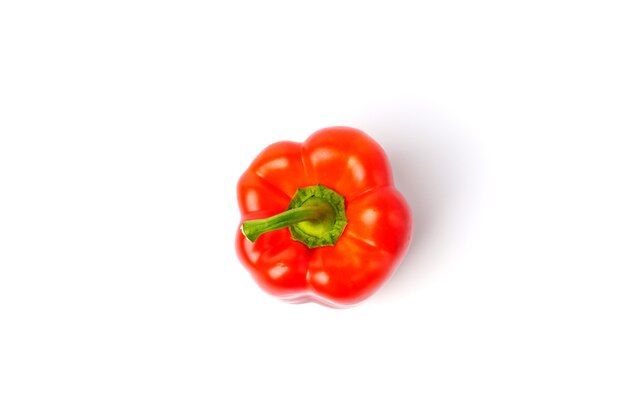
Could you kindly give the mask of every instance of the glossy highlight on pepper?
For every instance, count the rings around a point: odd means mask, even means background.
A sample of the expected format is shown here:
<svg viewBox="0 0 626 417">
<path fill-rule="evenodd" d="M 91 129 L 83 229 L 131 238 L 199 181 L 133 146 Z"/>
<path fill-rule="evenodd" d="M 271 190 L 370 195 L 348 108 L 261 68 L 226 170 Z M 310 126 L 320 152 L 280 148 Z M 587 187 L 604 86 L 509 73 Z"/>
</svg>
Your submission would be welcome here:
<svg viewBox="0 0 626 417">
<path fill-rule="evenodd" d="M 274 143 L 261 152 L 239 179 L 237 193 L 242 219 L 236 241 L 237 252 L 240 260 L 261 288 L 279 298 L 292 303 L 314 302 L 333 307 L 343 307 L 357 304 L 373 294 L 392 274 L 404 256 L 410 243 L 412 226 L 410 209 L 404 198 L 394 186 L 390 165 L 382 148 L 364 132 L 350 127 L 332 127 L 317 131 L 302 143 L 287 141 Z"/>
</svg>

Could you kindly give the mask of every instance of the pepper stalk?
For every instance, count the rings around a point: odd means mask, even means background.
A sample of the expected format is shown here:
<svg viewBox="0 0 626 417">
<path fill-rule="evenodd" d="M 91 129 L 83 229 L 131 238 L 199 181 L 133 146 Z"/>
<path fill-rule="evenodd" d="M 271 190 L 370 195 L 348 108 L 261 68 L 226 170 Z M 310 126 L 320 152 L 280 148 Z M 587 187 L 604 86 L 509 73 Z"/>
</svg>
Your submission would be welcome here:
<svg viewBox="0 0 626 417">
<path fill-rule="evenodd" d="M 249 241 L 254 242 L 264 233 L 288 227 L 293 239 L 302 242 L 310 248 L 335 245 L 348 223 L 346 214 L 344 197 L 333 190 L 322 185 L 318 185 L 303 188 L 299 188 L 285 211 L 268 218 L 245 221 L 241 227 L 242 232 Z"/>
</svg>

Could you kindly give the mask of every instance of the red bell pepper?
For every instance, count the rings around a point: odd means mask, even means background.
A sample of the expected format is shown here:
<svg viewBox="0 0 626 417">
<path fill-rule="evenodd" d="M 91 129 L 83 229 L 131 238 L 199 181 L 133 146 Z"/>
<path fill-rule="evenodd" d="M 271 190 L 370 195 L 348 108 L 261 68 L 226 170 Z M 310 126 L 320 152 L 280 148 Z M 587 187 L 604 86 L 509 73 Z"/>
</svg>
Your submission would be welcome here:
<svg viewBox="0 0 626 417">
<path fill-rule="evenodd" d="M 264 290 L 286 301 L 297 303 L 312 301 L 335 307 L 354 305 L 374 293 L 391 275 L 408 249 L 412 229 L 410 209 L 402 195 L 394 188 L 391 170 L 383 149 L 371 138 L 361 131 L 344 126 L 318 130 L 303 143 L 287 142 L 274 143 L 260 153 L 238 181 L 238 201 L 242 217 L 241 231 L 237 237 L 237 250 L 240 260 Z"/>
</svg>

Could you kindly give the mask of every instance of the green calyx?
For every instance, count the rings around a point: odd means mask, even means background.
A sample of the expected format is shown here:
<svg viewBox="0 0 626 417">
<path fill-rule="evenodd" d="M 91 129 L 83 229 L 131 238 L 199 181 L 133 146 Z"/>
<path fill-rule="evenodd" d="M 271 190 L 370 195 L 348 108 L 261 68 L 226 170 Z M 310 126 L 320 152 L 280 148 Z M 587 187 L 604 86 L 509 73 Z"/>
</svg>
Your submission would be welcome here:
<svg viewBox="0 0 626 417">
<path fill-rule="evenodd" d="M 244 235 L 252 242 L 256 241 L 261 234 L 282 228 L 289 227 L 292 238 L 303 243 L 310 248 L 335 245 L 348 223 L 346 215 L 344 199 L 341 195 L 329 188 L 322 185 L 317 185 L 298 189 L 291 201 L 286 211 L 266 219 L 252 220 L 243 223 L 241 228 Z"/>
<path fill-rule="evenodd" d="M 312 248 L 323 246 L 333 246 L 342 234 L 348 222 L 346 216 L 344 198 L 339 194 L 333 190 L 322 185 L 318 185 L 304 188 L 300 188 L 292 199 L 288 207 L 290 209 L 317 207 L 320 214 L 318 218 L 292 224 L 289 228 L 293 239 L 297 240 Z"/>
</svg>

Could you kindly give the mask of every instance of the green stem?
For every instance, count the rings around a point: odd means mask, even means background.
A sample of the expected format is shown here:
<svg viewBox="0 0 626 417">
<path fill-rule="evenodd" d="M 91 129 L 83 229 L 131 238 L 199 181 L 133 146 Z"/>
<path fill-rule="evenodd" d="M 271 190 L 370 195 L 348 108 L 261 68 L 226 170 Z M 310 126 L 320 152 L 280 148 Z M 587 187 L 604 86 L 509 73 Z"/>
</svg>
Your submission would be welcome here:
<svg viewBox="0 0 626 417">
<path fill-rule="evenodd" d="M 261 234 L 280 229 L 303 222 L 307 222 L 316 223 L 333 214 L 332 207 L 328 204 L 321 203 L 316 205 L 303 206 L 291 209 L 268 218 L 243 222 L 241 230 L 244 234 L 251 242 L 255 242 Z"/>
<path fill-rule="evenodd" d="M 335 245 L 342 234 L 347 223 L 344 198 L 334 190 L 319 184 L 314 186 L 299 188 L 288 206 L 286 211 L 265 219 L 252 220 L 243 222 L 241 229 L 248 240 L 255 242 L 264 233 L 288 227 L 293 239 L 303 243 L 310 248 Z"/>
</svg>

